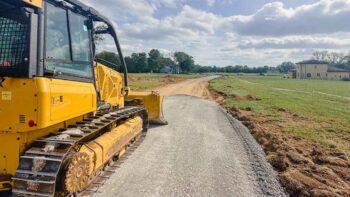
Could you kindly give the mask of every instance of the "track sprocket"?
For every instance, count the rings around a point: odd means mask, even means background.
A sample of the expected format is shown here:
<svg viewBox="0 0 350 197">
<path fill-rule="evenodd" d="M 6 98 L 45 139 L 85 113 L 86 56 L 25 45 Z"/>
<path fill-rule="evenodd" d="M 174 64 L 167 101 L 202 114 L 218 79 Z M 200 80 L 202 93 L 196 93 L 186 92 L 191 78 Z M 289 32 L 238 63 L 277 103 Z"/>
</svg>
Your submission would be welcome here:
<svg viewBox="0 0 350 197">
<path fill-rule="evenodd" d="M 74 154 L 66 172 L 65 185 L 66 190 L 70 193 L 75 193 L 80 191 L 84 189 L 89 183 L 90 162 L 90 160 L 89 155 L 85 153 L 78 153 Z"/>
</svg>

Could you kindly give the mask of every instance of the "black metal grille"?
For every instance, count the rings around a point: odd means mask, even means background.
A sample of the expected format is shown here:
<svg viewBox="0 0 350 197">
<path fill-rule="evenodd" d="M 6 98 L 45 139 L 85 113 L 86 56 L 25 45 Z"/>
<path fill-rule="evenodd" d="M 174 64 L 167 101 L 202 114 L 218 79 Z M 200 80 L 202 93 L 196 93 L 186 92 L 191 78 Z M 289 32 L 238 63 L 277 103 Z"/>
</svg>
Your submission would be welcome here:
<svg viewBox="0 0 350 197">
<path fill-rule="evenodd" d="M 9 15 L 4 16 L 4 15 L 0 13 L 0 76 L 24 76 L 28 73 L 29 51 L 29 19 L 19 12 L 15 12 L 11 11 L 13 12 Z"/>
<path fill-rule="evenodd" d="M 19 115 L 19 123 L 24 124 L 26 121 L 26 116 L 24 115 Z"/>
</svg>

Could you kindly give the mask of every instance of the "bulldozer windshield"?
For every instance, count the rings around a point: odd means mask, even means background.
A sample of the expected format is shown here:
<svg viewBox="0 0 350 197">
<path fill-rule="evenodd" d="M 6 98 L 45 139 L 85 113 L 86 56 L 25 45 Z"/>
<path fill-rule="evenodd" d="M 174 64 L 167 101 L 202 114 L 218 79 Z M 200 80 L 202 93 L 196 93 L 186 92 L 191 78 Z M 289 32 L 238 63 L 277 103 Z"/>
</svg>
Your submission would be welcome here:
<svg viewBox="0 0 350 197">
<path fill-rule="evenodd" d="M 16 8 L 0 3 L 0 10 L 0 76 L 20 77 L 25 76 L 28 69 L 29 59 L 29 39 L 30 35 L 29 30 L 29 17 L 23 12 L 21 8 Z"/>
</svg>

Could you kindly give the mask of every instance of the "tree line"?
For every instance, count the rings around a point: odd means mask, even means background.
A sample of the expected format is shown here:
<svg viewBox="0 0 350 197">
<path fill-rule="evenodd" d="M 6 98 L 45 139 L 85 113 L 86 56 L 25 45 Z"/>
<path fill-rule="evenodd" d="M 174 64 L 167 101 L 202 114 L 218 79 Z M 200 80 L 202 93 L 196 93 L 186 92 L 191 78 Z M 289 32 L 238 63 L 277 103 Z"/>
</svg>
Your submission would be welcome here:
<svg viewBox="0 0 350 197">
<path fill-rule="evenodd" d="M 234 66 L 227 66 L 223 67 L 211 66 L 195 66 L 193 70 L 193 72 L 198 73 L 267 73 L 271 68 L 267 66 L 261 67 L 249 67 L 246 65 L 238 65 Z"/>
<path fill-rule="evenodd" d="M 328 62 L 329 65 L 335 67 L 345 69 L 349 69 L 350 71 L 350 50 L 348 53 L 340 52 L 332 52 L 324 50 L 325 51 L 316 51 L 313 53 L 311 58 L 315 60 L 323 61 Z"/>
<path fill-rule="evenodd" d="M 130 73 L 150 73 L 148 72 L 158 73 L 162 72 L 167 73 L 240 73 L 287 73 L 296 68 L 295 64 L 291 62 L 284 62 L 275 67 L 266 66 L 256 67 L 249 67 L 246 65 L 237 65 L 233 66 L 231 65 L 223 67 L 213 66 L 203 66 L 196 64 L 192 56 L 184 52 L 176 52 L 171 55 L 166 56 L 157 49 L 153 49 L 146 53 L 145 52 L 139 53 L 133 53 L 129 56 L 124 57 Z M 350 53 L 333 52 L 325 51 L 315 51 L 312 55 L 311 59 L 328 62 L 332 66 L 345 69 L 350 69 Z M 104 51 L 96 55 L 97 60 L 105 65 L 113 68 L 121 72 L 121 63 L 118 55 L 115 53 Z"/>
<path fill-rule="evenodd" d="M 149 53 L 141 52 L 143 53 L 132 53 L 131 55 L 124 58 L 126 63 L 128 67 L 128 71 L 131 73 L 146 73 L 150 72 L 157 73 L 163 72 L 182 73 L 189 73 L 194 71 L 195 63 L 192 56 L 189 55 L 184 52 L 175 52 L 171 57 L 167 57 L 163 55 L 160 51 L 156 49 L 152 49 Z M 105 65 L 113 68 L 119 71 L 122 69 L 120 68 L 121 62 L 119 57 L 117 54 L 110 52 L 104 51 L 97 54 L 96 59 Z"/>
<path fill-rule="evenodd" d="M 158 73 L 162 72 L 169 73 L 233 73 L 256 73 L 279 72 L 284 73 L 289 71 L 294 64 L 290 62 L 287 62 L 275 67 L 264 66 L 260 67 L 249 67 L 246 65 L 227 66 L 223 67 L 211 66 L 203 66 L 196 64 L 192 56 L 184 52 L 176 52 L 170 56 L 164 56 L 160 51 L 156 49 L 152 49 L 147 53 L 144 52 L 140 53 L 133 53 L 129 56 L 124 57 L 130 73 L 150 73 L 148 72 Z M 105 65 L 117 70 L 120 71 L 123 69 L 120 67 L 121 63 L 119 56 L 115 53 L 104 51 L 96 55 L 97 60 Z"/>
</svg>

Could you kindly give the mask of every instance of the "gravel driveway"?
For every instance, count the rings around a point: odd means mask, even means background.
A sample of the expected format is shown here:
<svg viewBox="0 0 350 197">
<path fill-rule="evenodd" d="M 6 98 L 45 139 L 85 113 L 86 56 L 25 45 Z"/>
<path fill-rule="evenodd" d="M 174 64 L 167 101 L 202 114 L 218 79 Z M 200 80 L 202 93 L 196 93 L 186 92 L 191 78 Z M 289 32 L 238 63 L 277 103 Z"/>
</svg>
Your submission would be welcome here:
<svg viewBox="0 0 350 197">
<path fill-rule="evenodd" d="M 245 127 L 239 122 L 228 115 L 214 102 L 209 101 L 189 96 L 174 96 L 165 98 L 164 109 L 165 116 L 170 125 L 151 128 L 142 144 L 129 156 L 116 172 L 94 196 L 98 197 L 133 196 L 237 196 L 241 197 L 266 196 L 285 196 L 284 192 L 277 180 L 275 173 L 267 162 L 264 153 Z"/>
</svg>

